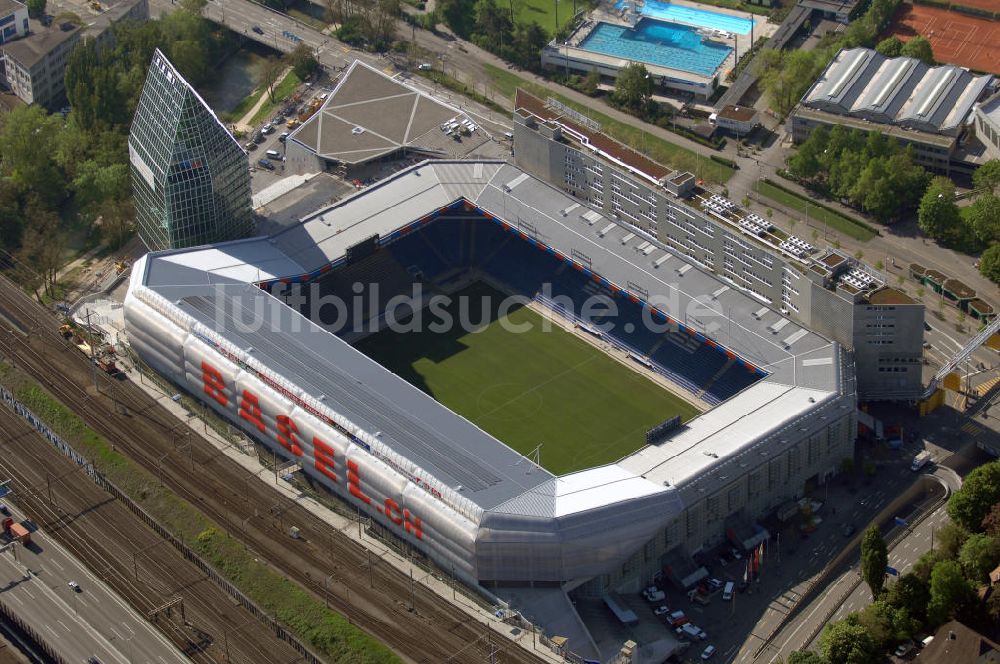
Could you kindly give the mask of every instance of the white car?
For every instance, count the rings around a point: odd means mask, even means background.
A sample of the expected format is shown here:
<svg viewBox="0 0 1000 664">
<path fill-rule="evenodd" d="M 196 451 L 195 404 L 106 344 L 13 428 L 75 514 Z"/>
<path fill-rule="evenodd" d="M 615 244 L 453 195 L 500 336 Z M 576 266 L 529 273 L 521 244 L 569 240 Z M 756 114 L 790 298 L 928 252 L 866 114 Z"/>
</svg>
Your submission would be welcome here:
<svg viewBox="0 0 1000 664">
<path fill-rule="evenodd" d="M 68 582 L 68 586 L 73 592 L 77 592 L 77 593 L 81 592 L 81 589 L 79 585 L 76 581 L 70 581 Z"/>
<path fill-rule="evenodd" d="M 670 608 L 665 605 L 661 605 L 653 610 L 654 616 L 659 616 L 670 613 Z"/>
<path fill-rule="evenodd" d="M 711 659 L 714 655 L 716 651 L 716 647 L 713 645 L 708 645 L 704 650 L 701 655 L 701 660 L 706 660 Z"/>
</svg>

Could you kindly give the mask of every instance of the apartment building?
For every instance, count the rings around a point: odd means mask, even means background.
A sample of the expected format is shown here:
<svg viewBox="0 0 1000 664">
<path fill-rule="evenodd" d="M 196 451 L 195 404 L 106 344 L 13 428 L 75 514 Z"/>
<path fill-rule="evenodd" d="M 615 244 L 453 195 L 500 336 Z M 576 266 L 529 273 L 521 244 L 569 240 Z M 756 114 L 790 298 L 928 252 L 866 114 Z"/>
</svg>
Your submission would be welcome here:
<svg viewBox="0 0 1000 664">
<path fill-rule="evenodd" d="M 674 251 L 687 257 L 762 302 L 761 316 L 772 306 L 854 351 L 858 365 L 858 393 L 860 399 L 914 399 L 922 392 L 920 372 L 924 307 L 888 285 L 882 272 L 833 250 L 822 251 L 807 241 L 776 228 L 768 220 L 719 195 L 701 188 L 695 174 L 672 171 L 600 133 L 599 128 L 519 90 L 514 111 L 514 154 L 517 165 L 619 221 L 635 227 Z M 780 328 L 772 333 L 780 340 Z"/>
<path fill-rule="evenodd" d="M 28 20 L 27 6 L 17 0 L 0 0 L 0 45 L 27 35 L 29 25 Z"/>
</svg>

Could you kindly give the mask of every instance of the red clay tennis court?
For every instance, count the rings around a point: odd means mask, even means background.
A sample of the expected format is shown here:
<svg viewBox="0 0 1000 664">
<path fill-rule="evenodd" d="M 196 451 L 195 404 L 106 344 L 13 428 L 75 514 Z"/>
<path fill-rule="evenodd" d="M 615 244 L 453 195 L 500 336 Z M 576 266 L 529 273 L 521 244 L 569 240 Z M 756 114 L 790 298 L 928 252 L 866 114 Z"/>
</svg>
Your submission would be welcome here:
<svg viewBox="0 0 1000 664">
<path fill-rule="evenodd" d="M 935 60 L 986 72 L 1000 73 L 1000 21 L 974 17 L 941 8 L 904 3 L 900 7 L 888 32 L 905 41 L 917 35 L 925 36 L 931 43 Z M 998 0 L 984 0 L 984 4 L 998 4 Z M 979 5 L 975 0 L 965 0 L 971 5 Z"/>
</svg>

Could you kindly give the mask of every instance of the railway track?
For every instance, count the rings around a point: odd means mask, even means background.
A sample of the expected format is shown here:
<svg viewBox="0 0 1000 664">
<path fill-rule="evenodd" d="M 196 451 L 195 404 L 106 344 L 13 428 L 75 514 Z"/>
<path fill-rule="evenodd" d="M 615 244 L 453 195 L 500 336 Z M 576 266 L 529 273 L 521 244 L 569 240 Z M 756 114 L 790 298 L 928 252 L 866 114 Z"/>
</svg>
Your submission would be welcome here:
<svg viewBox="0 0 1000 664">
<path fill-rule="evenodd" d="M 232 603 L 228 595 L 109 494 L 88 479 L 78 479 L 83 469 L 58 452 L 21 418 L 7 408 L 0 405 L 0 424 L 6 435 L 0 449 L 0 473 L 12 479 L 12 494 L 18 506 L 51 537 L 81 560 L 143 616 L 178 596 L 184 603 L 183 617 L 176 606 L 168 616 L 161 614 L 154 621 L 161 631 L 195 663 L 229 662 L 243 664 L 269 661 L 293 663 L 302 660 L 296 651 L 268 631 L 256 629 L 258 622 L 251 613 Z"/>
<path fill-rule="evenodd" d="M 13 285 L 0 291 L 0 350 L 129 457 L 146 468 L 179 495 L 192 503 L 265 560 L 394 650 L 408 662 L 433 664 L 483 661 L 540 664 L 544 659 L 492 633 L 457 607 L 441 599 L 388 564 L 369 564 L 368 553 L 347 537 L 262 482 L 205 442 L 178 446 L 176 431 L 179 421 L 136 385 L 96 373 L 88 360 L 57 332 L 55 319 Z M 29 331 L 26 336 L 9 332 L 4 318 L 9 315 Z M 286 534 L 286 524 L 300 528 L 300 539 L 294 541 Z"/>
</svg>

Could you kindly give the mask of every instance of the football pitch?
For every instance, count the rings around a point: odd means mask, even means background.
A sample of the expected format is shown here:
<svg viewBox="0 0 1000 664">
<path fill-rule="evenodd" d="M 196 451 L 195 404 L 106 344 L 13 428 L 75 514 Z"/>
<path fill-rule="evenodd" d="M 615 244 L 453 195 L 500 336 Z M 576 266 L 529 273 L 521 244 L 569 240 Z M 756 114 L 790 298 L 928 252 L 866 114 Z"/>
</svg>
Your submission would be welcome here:
<svg viewBox="0 0 1000 664">
<path fill-rule="evenodd" d="M 556 476 L 612 462 L 644 446 L 647 429 L 677 414 L 684 422 L 698 414 L 697 408 L 554 324 L 543 330 L 543 318 L 526 307 L 513 307 L 502 320 L 496 316 L 504 294 L 482 283 L 455 294 L 447 311 L 458 321 L 459 302 L 464 298 L 468 312 L 466 319 L 483 326 L 475 332 L 457 324 L 438 332 L 428 330 L 428 313 L 425 309 L 423 330 L 408 332 L 384 330 L 357 343 L 358 349 L 522 454 L 528 454 L 541 444 L 540 464 Z M 513 331 L 510 325 L 530 325 L 530 331 Z"/>
</svg>

